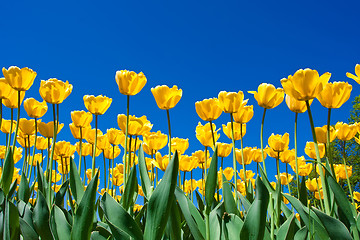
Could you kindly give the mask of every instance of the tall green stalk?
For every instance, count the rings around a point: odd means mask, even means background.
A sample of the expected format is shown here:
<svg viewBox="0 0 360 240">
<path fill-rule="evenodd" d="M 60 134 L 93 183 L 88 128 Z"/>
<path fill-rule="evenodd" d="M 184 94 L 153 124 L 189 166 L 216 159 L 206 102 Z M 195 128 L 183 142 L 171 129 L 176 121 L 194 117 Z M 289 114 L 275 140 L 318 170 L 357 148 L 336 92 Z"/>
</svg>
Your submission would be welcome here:
<svg viewBox="0 0 360 240">
<path fill-rule="evenodd" d="M 233 148 L 233 162 L 234 174 L 235 192 L 235 201 L 236 207 L 238 203 L 237 190 L 237 165 L 236 158 L 235 145 L 234 134 L 233 119 L 233 115 L 234 114 L 230 113 L 231 123 L 232 142 Z"/>
<path fill-rule="evenodd" d="M 245 186 L 245 190 L 246 196 L 248 191 L 247 188 L 247 183 L 246 170 L 246 166 L 244 160 L 243 142 L 242 127 L 243 127 L 241 122 L 240 125 L 240 137 L 241 149 L 241 153 L 242 163 L 244 176 Z"/>
<path fill-rule="evenodd" d="M 82 154 L 82 127 L 79 128 L 80 133 L 79 146 L 79 163 L 78 165 L 79 167 L 78 172 L 80 177 L 81 172 Z M 85 170 L 86 172 L 86 169 Z"/>
<path fill-rule="evenodd" d="M 263 166 L 266 177 L 267 175 L 265 160 L 264 152 L 263 139 L 263 132 L 265 117 L 266 112 L 266 108 L 264 108 L 264 110 L 262 120 L 261 126 L 260 137 L 261 147 L 261 151 Z"/>
<path fill-rule="evenodd" d="M 20 109 L 21 91 L 18 91 L 18 106 L 17 121 L 16 125 L 14 138 L 13 143 L 12 149 L 15 150 L 16 141 L 17 137 L 19 124 L 20 116 Z"/>
<path fill-rule="evenodd" d="M 55 104 L 53 104 L 53 118 L 54 120 L 53 125 L 54 123 L 53 130 L 53 141 L 51 149 L 50 161 L 50 165 L 47 169 L 48 177 L 49 175 L 48 182 L 48 202 L 51 202 L 52 197 L 51 196 L 51 192 L 52 176 L 53 160 L 55 148 L 57 133 L 57 127 L 58 125 L 56 121 L 56 117 Z"/>
<path fill-rule="evenodd" d="M 331 112 L 331 108 L 328 108 L 328 112 L 327 125 L 327 137 L 326 135 L 327 140 L 326 149 L 328 161 L 329 161 L 331 169 L 334 178 L 335 176 L 335 171 L 333 163 L 333 159 L 331 150 L 330 141 L 330 122 Z"/>
<path fill-rule="evenodd" d="M 92 165 L 92 174 L 91 178 L 93 178 L 95 174 L 95 160 L 96 152 L 97 140 L 98 124 L 98 115 L 95 115 L 95 139 L 93 148 Z"/>
<path fill-rule="evenodd" d="M 124 148 L 125 152 L 123 160 L 124 172 L 124 186 L 126 186 L 127 180 L 127 164 L 128 166 L 127 157 L 127 152 L 128 144 L 127 146 L 128 138 L 128 134 L 129 116 L 129 105 L 130 97 L 131 96 L 127 95 L 127 112 L 125 135 L 125 146 Z"/>
<path fill-rule="evenodd" d="M 294 132 L 294 140 L 295 156 L 295 161 L 296 175 L 297 189 L 297 193 L 298 199 L 300 196 L 300 182 L 298 170 L 298 166 L 297 149 L 297 123 L 298 113 L 295 113 L 295 117 Z"/>
</svg>

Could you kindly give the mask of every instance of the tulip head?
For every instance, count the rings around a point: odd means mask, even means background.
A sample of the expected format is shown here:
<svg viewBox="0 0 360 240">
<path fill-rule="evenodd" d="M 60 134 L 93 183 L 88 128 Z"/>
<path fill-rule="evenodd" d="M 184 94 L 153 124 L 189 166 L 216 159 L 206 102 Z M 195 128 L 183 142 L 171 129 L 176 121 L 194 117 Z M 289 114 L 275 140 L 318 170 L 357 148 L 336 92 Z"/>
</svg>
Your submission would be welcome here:
<svg viewBox="0 0 360 240">
<path fill-rule="evenodd" d="M 216 98 L 213 98 L 209 99 L 205 99 L 201 101 L 197 101 L 195 104 L 195 108 L 198 115 L 202 120 L 207 121 L 211 121 L 215 120 L 221 115 L 222 111 L 221 107 L 220 109 L 220 104 L 218 99 Z"/>
<path fill-rule="evenodd" d="M 196 137 L 200 142 L 203 146 L 210 147 L 214 146 L 213 145 L 213 138 L 211 130 L 210 123 L 205 124 L 204 126 L 199 122 L 196 128 Z M 220 135 L 220 134 L 216 133 L 220 130 L 216 130 L 216 125 L 213 123 L 211 123 L 214 130 L 214 138 L 215 142 L 219 139 Z"/>
<path fill-rule="evenodd" d="M 280 104 L 283 101 L 284 97 L 284 91 L 281 87 L 276 89 L 274 85 L 266 83 L 263 83 L 258 86 L 258 91 L 249 91 L 249 93 L 254 94 L 254 97 L 258 103 L 258 105 L 266 109 L 270 109 L 274 108 Z"/>
<path fill-rule="evenodd" d="M 105 96 L 100 95 L 96 97 L 92 95 L 85 95 L 83 98 L 85 106 L 89 112 L 90 112 L 95 115 L 103 115 L 107 110 L 110 106 L 112 102 L 112 99 Z"/>
<path fill-rule="evenodd" d="M 2 69 L 5 78 L 9 85 L 14 89 L 18 91 L 25 91 L 29 89 L 32 85 L 37 74 L 36 72 L 31 69 L 26 67 L 20 69 L 20 68 L 16 66 L 12 66 L 7 69 L 5 68 Z"/>
<path fill-rule="evenodd" d="M 33 98 L 27 98 L 24 102 L 24 108 L 27 113 L 29 117 L 34 118 L 40 118 L 47 112 L 48 108 L 48 107 L 45 101 L 41 102 L 38 101 Z"/>
<path fill-rule="evenodd" d="M 71 114 L 71 118 L 75 127 L 82 128 L 89 126 L 92 121 L 93 117 L 94 116 L 90 113 L 92 112 L 86 112 L 82 110 L 83 111 L 72 111 Z"/>
<path fill-rule="evenodd" d="M 229 156 L 232 150 L 232 144 L 222 143 L 218 142 L 217 144 L 216 142 L 217 148 L 217 152 L 219 157 L 225 157 Z"/>
<path fill-rule="evenodd" d="M 350 97 L 351 92 L 352 90 L 352 86 L 346 82 L 336 82 L 332 83 L 327 83 L 323 89 L 317 97 L 317 98 L 321 104 L 323 106 L 327 108 L 340 108 Z"/>
<path fill-rule="evenodd" d="M 182 96 L 182 89 L 177 89 L 179 88 L 175 85 L 171 88 L 165 85 L 161 85 L 163 86 L 156 86 L 155 88 L 151 88 L 151 91 L 159 108 L 164 110 L 168 110 L 176 106 L 176 105 L 180 100 Z"/>
<path fill-rule="evenodd" d="M 226 113 L 234 113 L 238 111 L 241 107 L 245 106 L 248 100 L 244 100 L 244 95 L 242 91 L 237 92 L 239 93 L 234 92 L 230 92 L 222 91 L 218 94 L 219 105 L 222 110 Z"/>
<path fill-rule="evenodd" d="M 5 78 L 0 78 L 0 99 L 4 99 L 9 97 L 11 93 L 13 93 L 15 91 L 8 83 Z"/>
<path fill-rule="evenodd" d="M 328 82 L 331 76 L 331 74 L 327 72 L 320 76 L 317 71 L 308 68 L 303 70 L 304 69 L 297 70 L 293 76 L 290 75 L 286 78 L 281 79 L 281 83 L 284 89 L 285 93 L 289 95 L 299 101 L 303 101 L 313 99 L 318 96 Z"/>
<path fill-rule="evenodd" d="M 321 143 L 326 144 L 327 142 L 327 125 L 322 126 L 324 127 L 315 127 L 315 131 L 317 139 L 318 142 Z M 329 141 L 332 142 L 336 137 L 336 131 L 334 127 L 332 126 L 330 126 L 330 137 Z"/>
<path fill-rule="evenodd" d="M 152 129 L 153 125 L 149 120 L 147 120 L 146 116 L 138 117 L 140 118 L 131 115 L 129 116 L 128 129 L 128 135 L 132 135 L 136 136 L 143 135 L 147 133 Z M 118 125 L 120 129 L 124 132 L 126 132 L 126 126 L 127 116 L 123 114 L 119 114 L 117 118 Z"/>
<path fill-rule="evenodd" d="M 244 124 L 249 122 L 252 118 L 254 114 L 253 107 L 253 105 L 248 105 L 250 106 L 244 106 L 240 108 L 237 112 L 233 114 L 233 117 L 235 122 Z"/>
<path fill-rule="evenodd" d="M 358 131 L 358 125 L 356 124 L 349 124 L 341 122 L 337 122 L 335 126 L 336 131 L 336 135 L 339 140 L 346 141 L 350 140 L 355 137 L 355 136 Z"/>
<path fill-rule="evenodd" d="M 299 113 L 304 113 L 307 109 L 306 102 L 304 101 L 299 101 L 287 94 L 286 93 L 285 101 L 288 107 L 292 112 Z M 311 104 L 313 100 L 309 100 L 309 104 Z"/>
<path fill-rule="evenodd" d="M 234 134 L 234 140 L 240 140 L 246 133 L 246 124 L 242 124 L 234 122 L 233 124 L 234 130 L 233 128 Z M 232 139 L 232 133 L 231 122 L 228 122 L 227 125 L 225 125 L 223 124 L 222 126 L 224 134 L 230 139 Z M 241 132 L 243 133 L 240 133 Z"/>
<path fill-rule="evenodd" d="M 273 134 L 269 137 L 268 142 L 269 146 L 276 152 L 282 152 L 288 149 L 289 141 L 289 135 L 290 134 L 286 133 L 283 135 L 276 134 L 276 135 Z"/>
<path fill-rule="evenodd" d="M 135 95 L 139 93 L 145 85 L 147 81 L 147 80 L 145 76 L 142 72 L 138 73 L 138 74 L 133 71 L 123 70 L 121 70 L 116 72 L 115 79 L 117 84 L 119 88 L 120 93 L 124 94 L 125 95 Z"/>
<path fill-rule="evenodd" d="M 167 145 L 168 140 L 168 136 L 165 134 L 164 134 L 159 131 L 155 132 L 150 132 L 146 133 L 143 137 L 144 139 L 144 143 L 146 143 L 149 148 L 150 149 L 156 151 L 157 151 L 163 148 Z"/>
<path fill-rule="evenodd" d="M 355 68 L 355 72 L 356 76 L 348 72 L 346 74 L 347 77 L 352 79 L 356 81 L 359 85 L 360 83 L 360 65 L 358 64 L 356 64 Z"/>
<path fill-rule="evenodd" d="M 51 78 L 46 81 L 42 80 L 40 84 L 39 92 L 41 96 L 47 103 L 54 104 L 59 104 L 63 102 L 70 94 L 72 91 L 73 87 L 68 81 L 64 82 L 55 78 Z"/>
</svg>

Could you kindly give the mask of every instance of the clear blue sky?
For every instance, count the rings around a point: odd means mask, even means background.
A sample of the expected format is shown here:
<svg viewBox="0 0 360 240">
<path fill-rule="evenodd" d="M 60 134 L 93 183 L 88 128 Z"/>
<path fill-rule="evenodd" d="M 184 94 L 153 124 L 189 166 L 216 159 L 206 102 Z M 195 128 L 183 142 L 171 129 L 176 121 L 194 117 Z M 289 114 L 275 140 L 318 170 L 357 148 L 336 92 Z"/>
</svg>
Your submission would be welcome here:
<svg viewBox="0 0 360 240">
<path fill-rule="evenodd" d="M 331 81 L 348 81 L 354 86 L 350 100 L 340 109 L 333 111 L 332 125 L 338 120 L 347 121 L 352 99 L 360 93 L 358 84 L 345 76 L 346 71 L 354 73 L 355 64 L 360 63 L 359 1 L 347 1 L 342 3 L 335 1 L 164 1 L 4 1 L 1 8 L 1 49 L 0 66 L 6 68 L 12 65 L 31 68 L 38 73 L 34 84 L 25 96 L 41 100 L 38 90 L 40 81 L 55 77 L 61 80 L 68 80 L 74 87 L 73 92 L 60 107 L 61 119 L 65 126 L 57 139 L 75 142 L 68 127 L 71 110 L 85 110 L 82 98 L 85 94 L 104 95 L 113 98 L 113 103 L 104 116 L 99 117 L 99 126 L 103 132 L 112 127 L 118 128 L 116 118 L 117 114 L 126 112 L 126 97 L 119 93 L 114 77 L 117 70 L 126 69 L 144 73 L 149 80 L 143 90 L 131 99 L 130 113 L 139 116 L 146 115 L 154 125 L 153 130 L 167 133 L 166 112 L 157 108 L 149 88 L 159 85 L 176 85 L 183 90 L 183 97 L 177 106 L 171 110 L 172 132 L 174 137 L 189 138 L 190 144 L 187 154 L 203 148 L 195 137 L 195 127 L 200 120 L 195 111 L 194 103 L 205 98 L 217 97 L 219 91 L 243 91 L 250 104 L 254 105 L 255 116 L 248 125 L 248 130 L 244 140 L 246 146 L 260 146 L 259 138 L 262 110 L 248 91 L 255 90 L 260 83 L 265 82 L 280 86 L 280 79 L 294 73 L 298 69 L 307 67 L 318 70 L 320 74 L 328 71 L 332 73 Z M 264 137 L 266 141 L 272 132 L 281 134 L 290 132 L 290 146 L 293 147 L 293 113 L 288 110 L 285 102 L 275 109 L 268 111 L 266 118 Z M 306 141 L 312 139 L 307 115 L 303 113 L 300 117 L 299 149 L 301 154 Z M 327 111 L 316 100 L 313 105 L 316 126 L 325 125 Z M 230 119 L 225 113 L 214 123 L 219 127 Z M 220 142 L 231 142 L 221 131 Z M 44 116 L 44 121 L 50 121 L 52 116 L 50 111 Z M 268 169 L 276 163 L 272 160 L 267 160 Z M 28 117 L 23 109 L 21 117 Z M 9 112 L 5 112 L 5 118 L 10 118 Z"/>
</svg>

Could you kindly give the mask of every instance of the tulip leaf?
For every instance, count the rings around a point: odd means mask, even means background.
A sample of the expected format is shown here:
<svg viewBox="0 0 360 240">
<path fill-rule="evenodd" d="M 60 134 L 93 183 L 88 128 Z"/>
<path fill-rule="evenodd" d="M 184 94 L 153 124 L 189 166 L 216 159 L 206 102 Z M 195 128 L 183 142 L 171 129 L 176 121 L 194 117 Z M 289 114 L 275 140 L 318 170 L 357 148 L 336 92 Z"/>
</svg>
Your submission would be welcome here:
<svg viewBox="0 0 360 240">
<path fill-rule="evenodd" d="M 276 235 L 276 239 L 279 240 L 289 240 L 294 239 L 294 236 L 296 232 L 296 228 L 295 215 L 293 212 L 289 218 L 281 225 Z"/>
<path fill-rule="evenodd" d="M 69 180 L 68 180 L 64 182 L 58 192 L 56 193 L 55 198 L 55 204 L 58 206 L 63 206 L 64 204 L 64 197 L 68 188 L 69 182 Z"/>
<path fill-rule="evenodd" d="M 143 148 L 142 143 L 138 151 L 138 157 L 139 167 L 140 177 L 142 189 L 146 198 L 149 199 L 151 195 L 152 189 L 152 187 L 151 182 L 149 177 L 148 172 L 146 165 Z"/>
<path fill-rule="evenodd" d="M 294 237 L 294 240 L 306 240 L 308 235 L 308 230 L 306 226 L 304 226 L 304 227 L 297 231 Z"/>
<path fill-rule="evenodd" d="M 39 238 L 39 237 L 35 230 L 24 220 L 20 218 L 19 220 L 21 235 L 22 235 L 24 239 L 34 240 L 38 240 Z"/>
<path fill-rule="evenodd" d="M 330 239 L 339 239 L 348 240 L 352 239 L 352 237 L 345 225 L 340 221 L 330 216 L 329 216 L 313 207 L 312 209 L 319 218 L 322 223 L 324 226 L 330 237 Z"/>
<path fill-rule="evenodd" d="M 193 214 L 192 214 L 189 206 L 194 204 L 186 197 L 184 193 L 181 189 L 177 187 L 175 190 L 175 195 L 178 202 L 183 215 L 190 230 L 195 240 L 203 240 L 205 235 L 205 225 L 204 221 L 195 206 L 193 208 L 197 211 Z"/>
<path fill-rule="evenodd" d="M 239 198 L 243 206 L 245 211 L 248 212 L 248 211 L 251 206 L 251 204 L 248 199 L 245 198 L 242 194 L 237 191 L 236 190 L 237 195 Z"/>
<path fill-rule="evenodd" d="M 15 179 L 10 186 L 9 192 L 7 196 L 8 198 L 9 199 L 10 199 L 16 190 L 17 188 L 17 179 Z"/>
<path fill-rule="evenodd" d="M 220 203 L 210 212 L 209 217 L 209 225 L 211 230 L 210 233 L 210 240 L 216 240 L 222 235 L 221 226 L 221 218 L 218 213 L 219 208 L 222 206 L 222 203 Z"/>
<path fill-rule="evenodd" d="M 179 208 L 175 199 L 174 197 L 173 202 L 173 203 L 171 207 L 171 214 L 170 214 L 168 223 L 167 223 L 165 232 L 166 232 L 170 239 L 179 240 L 181 240 L 181 217 L 179 212 Z"/>
<path fill-rule="evenodd" d="M 16 207 L 11 201 L 7 200 L 5 202 L 4 216 L 3 223 L 4 228 L 3 233 L 3 239 L 8 240 L 19 239 L 20 232 L 19 217 L 18 209 Z"/>
<path fill-rule="evenodd" d="M 267 210 L 269 199 L 269 193 L 266 187 L 262 181 L 258 176 L 256 180 L 256 194 L 255 199 L 248 211 L 241 232 L 241 239 L 263 239 L 265 231 L 266 224 Z"/>
<path fill-rule="evenodd" d="M 9 189 L 12 182 L 14 169 L 14 163 L 12 149 L 13 148 L 9 147 L 5 157 L 2 174 L 1 177 L 0 181 L 0 185 L 2 189 L 6 196 L 9 192 Z"/>
<path fill-rule="evenodd" d="M 141 239 L 143 238 L 142 232 L 140 228 L 134 220 L 124 208 L 113 198 L 107 193 L 105 193 L 101 199 L 100 205 L 103 210 L 106 221 L 108 224 L 113 234 L 114 232 L 118 235 L 128 238 Z"/>
<path fill-rule="evenodd" d="M 316 215 L 313 211 L 310 211 L 310 219 L 309 216 L 309 209 L 306 207 L 296 198 L 287 194 L 284 194 L 285 198 L 288 199 L 291 204 L 299 214 L 301 219 L 307 227 L 307 229 L 316 229 L 315 235 L 316 239 L 328 239 L 329 237 L 326 231 L 320 221 Z"/>
<path fill-rule="evenodd" d="M 194 191 L 196 196 L 196 200 L 198 205 L 199 211 L 202 212 L 204 211 L 204 204 L 202 199 L 199 193 L 197 192 L 199 191 Z"/>
<path fill-rule="evenodd" d="M 52 234 L 55 240 L 69 240 L 70 238 L 71 231 L 71 227 L 66 218 L 63 212 L 57 205 L 53 205 L 52 212 L 51 210 L 50 217 L 50 226 Z"/>
<path fill-rule="evenodd" d="M 29 183 L 26 177 L 25 176 L 24 171 L 21 176 L 21 179 L 18 191 L 18 198 L 26 203 L 27 203 L 30 197 L 31 191 L 30 193 Z"/>
<path fill-rule="evenodd" d="M 267 176 L 263 170 L 261 166 L 259 166 L 259 169 L 261 174 L 261 178 L 263 183 L 266 187 L 269 193 L 274 194 L 275 190 L 270 183 L 267 177 Z"/>
<path fill-rule="evenodd" d="M 228 240 L 235 239 L 239 239 L 240 237 L 240 233 L 243 225 L 243 221 L 237 215 L 233 214 L 229 214 L 225 213 L 223 219 L 223 230 L 225 237 L 225 239 L 230 239 Z"/>
<path fill-rule="evenodd" d="M 31 209 L 32 208 L 30 204 L 31 203 L 27 203 L 27 204 L 21 200 L 17 203 L 18 212 L 19 210 L 19 215 L 20 219 L 24 220 L 32 229 L 35 229 L 33 222 L 33 213 Z"/>
<path fill-rule="evenodd" d="M 46 198 L 47 188 L 47 182 L 45 178 L 44 179 L 44 174 L 43 170 L 39 164 L 39 162 L 37 162 L 37 177 L 38 187 L 38 191 L 41 191 Z"/>
<path fill-rule="evenodd" d="M 74 198 L 77 204 L 79 204 L 81 201 L 85 191 L 84 190 L 84 186 L 79 175 L 76 165 L 73 159 L 74 158 L 70 158 L 70 186 L 72 195 Z"/>
<path fill-rule="evenodd" d="M 307 189 L 305 182 L 305 177 L 302 177 L 300 188 L 300 194 L 299 199 L 302 204 L 305 205 L 307 204 L 307 200 L 308 196 Z"/>
<path fill-rule="evenodd" d="M 229 182 L 223 174 L 222 179 L 223 177 L 223 185 L 222 189 L 223 193 L 224 203 L 225 209 L 227 213 L 232 213 L 238 215 L 239 215 L 239 213 L 235 202 L 234 197 L 231 190 L 231 186 Z"/>
<path fill-rule="evenodd" d="M 52 239 L 52 236 L 49 224 L 49 218 L 50 214 L 46 200 L 44 196 L 41 192 L 38 192 L 36 205 L 35 206 L 33 212 L 33 221 L 36 232 L 39 234 L 42 239 Z"/>
<path fill-rule="evenodd" d="M 212 158 L 210 166 L 206 180 L 205 185 L 205 199 L 207 207 L 210 207 L 212 204 L 214 200 L 214 195 L 216 190 L 217 180 L 217 164 L 218 160 L 217 153 L 217 147 L 216 147 L 214 152 Z"/>
<path fill-rule="evenodd" d="M 136 167 L 135 163 L 131 170 L 127 183 L 125 187 L 124 194 L 122 195 L 121 202 L 124 209 L 127 210 L 134 204 L 134 196 L 135 198 L 138 191 L 138 186 L 136 174 Z"/>
<path fill-rule="evenodd" d="M 144 235 L 144 239 L 151 240 L 159 239 L 162 237 L 170 212 L 171 206 L 173 202 L 174 195 L 174 191 L 176 186 L 178 173 L 179 163 L 177 150 L 172 159 L 168 165 L 161 181 L 152 194 L 149 200 L 148 205 Z"/>
<path fill-rule="evenodd" d="M 99 171 L 96 171 L 95 177 L 90 181 L 89 185 L 88 185 L 79 205 L 75 212 L 75 216 L 71 233 L 71 239 L 88 239 L 90 238 L 93 226 L 94 215 L 95 209 L 95 205 L 97 186 Z"/>
</svg>

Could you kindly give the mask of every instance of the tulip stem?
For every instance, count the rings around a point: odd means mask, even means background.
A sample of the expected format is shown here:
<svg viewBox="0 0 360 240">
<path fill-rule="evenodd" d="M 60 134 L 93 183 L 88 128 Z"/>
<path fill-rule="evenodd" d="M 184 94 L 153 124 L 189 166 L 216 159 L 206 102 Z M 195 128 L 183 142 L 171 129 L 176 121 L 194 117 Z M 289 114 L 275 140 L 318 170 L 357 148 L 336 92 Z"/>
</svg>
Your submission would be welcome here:
<svg viewBox="0 0 360 240">
<path fill-rule="evenodd" d="M 233 115 L 234 114 L 230 113 L 231 127 L 232 137 L 233 155 L 233 160 L 234 174 L 235 192 L 235 203 L 236 207 L 238 205 L 237 188 L 237 165 L 236 158 L 235 145 L 234 134 L 233 119 Z"/>
<path fill-rule="evenodd" d="M 107 192 L 107 184 L 106 180 L 107 182 L 106 171 L 106 161 L 104 153 L 104 149 L 102 153 L 103 153 L 104 168 L 104 178 L 105 192 Z"/>
<path fill-rule="evenodd" d="M 261 147 L 261 151 L 263 166 L 266 177 L 267 175 L 267 174 L 265 162 L 264 150 L 263 143 L 263 133 L 264 123 L 266 111 L 266 108 L 264 108 L 264 110 L 262 120 L 261 126 L 260 137 Z"/>
<path fill-rule="evenodd" d="M 212 124 L 212 121 L 209 121 L 212 135 L 213 147 L 215 151 L 215 141 L 214 132 Z"/>
<path fill-rule="evenodd" d="M 95 174 L 95 160 L 96 152 L 97 138 L 98 122 L 98 115 L 95 115 L 95 140 L 93 148 L 92 165 L 92 173 L 91 178 L 93 178 Z"/>
<path fill-rule="evenodd" d="M 35 118 L 35 123 L 34 121 L 35 127 L 35 136 L 33 150 L 31 165 L 32 167 L 33 165 L 34 160 L 35 156 L 35 152 L 37 139 L 37 118 Z M 32 169 L 30 166 L 30 176 L 28 180 L 29 180 L 30 183 L 30 181 Z"/>
<path fill-rule="evenodd" d="M 167 113 L 168 126 L 169 136 L 169 163 L 171 159 L 171 131 L 170 120 L 169 109 L 166 109 Z"/>
<path fill-rule="evenodd" d="M 48 192 L 48 202 L 51 203 L 52 199 L 51 192 L 52 176 L 53 160 L 55 148 L 57 133 L 56 113 L 55 110 L 55 104 L 53 104 L 53 116 L 54 120 L 53 125 L 54 123 L 53 130 L 53 141 L 51 149 L 50 164 L 50 165 L 48 168 L 47 175 L 49 176 L 48 183 L 49 181 Z"/>
<path fill-rule="evenodd" d="M 78 165 L 79 167 L 78 172 L 80 177 L 81 171 L 81 166 L 82 158 L 81 160 L 82 154 L 82 127 L 80 127 L 79 130 L 80 134 L 79 145 L 79 165 Z M 86 169 L 85 170 L 86 172 Z"/>
<path fill-rule="evenodd" d="M 85 156 L 83 156 L 84 168 L 84 174 L 83 181 L 85 187 L 86 177 L 86 160 Z"/>
<path fill-rule="evenodd" d="M 331 172 L 332 170 L 333 177 L 335 177 L 335 170 L 333 164 L 333 157 L 331 153 L 330 138 L 330 124 L 331 112 L 331 108 L 328 108 L 328 112 L 327 125 L 327 137 L 326 135 L 327 142 L 326 146 L 327 150 L 327 155 L 331 168 Z"/>
<path fill-rule="evenodd" d="M 354 207 L 356 206 L 355 203 L 353 196 L 353 194 L 350 180 L 347 168 L 346 161 L 346 151 L 345 147 L 346 145 L 346 141 L 343 141 L 343 162 L 346 176 L 347 180 L 348 187 L 349 191 L 353 206 Z"/>
<path fill-rule="evenodd" d="M 310 107 L 309 100 L 305 100 L 309 117 L 313 138 L 315 149 L 316 156 L 317 160 L 317 163 L 319 170 L 322 184 L 323 183 L 325 183 L 325 180 L 323 169 L 321 164 L 321 160 L 318 146 L 315 129 Z M 325 210 L 326 214 L 330 215 L 331 210 L 330 209 L 329 201 L 328 197 L 327 188 L 326 184 L 324 184 L 323 187 L 324 200 Z"/>
<path fill-rule="evenodd" d="M 127 159 L 127 152 L 128 145 L 127 147 L 128 139 L 128 134 L 129 116 L 129 105 L 130 97 L 131 96 L 127 95 L 127 116 L 126 120 L 125 137 L 125 148 L 124 146 L 125 153 L 123 161 L 124 169 L 124 186 L 126 186 L 127 180 L 127 164 L 128 166 Z"/>
<path fill-rule="evenodd" d="M 294 133 L 294 140 L 295 156 L 295 164 L 296 174 L 297 190 L 297 197 L 300 198 L 300 182 L 298 170 L 298 166 L 297 149 L 297 124 L 298 114 L 296 111 L 295 116 Z"/>
<path fill-rule="evenodd" d="M 10 146 L 12 133 L 13 125 L 13 114 L 14 116 L 13 112 L 13 108 L 11 108 L 11 116 L 10 127 L 9 136 L 7 144 L 6 152 L 7 152 Z M 16 139 L 16 136 L 15 137 Z"/>
<path fill-rule="evenodd" d="M 207 157 L 208 159 L 207 152 L 207 146 L 205 146 L 204 157 L 205 164 L 204 169 L 204 174 L 205 172 L 204 178 L 206 182 L 207 179 Z"/>
<path fill-rule="evenodd" d="M 114 188 L 114 159 L 115 145 L 112 145 L 112 160 L 111 164 L 112 164 L 111 170 L 112 178 L 111 190 L 113 198 L 115 195 L 113 194 Z M 110 164 L 109 167 L 110 169 Z"/>
<path fill-rule="evenodd" d="M 16 141 L 17 137 L 19 124 L 20 116 L 20 109 L 21 95 L 20 97 L 21 91 L 18 91 L 18 106 L 17 121 L 16 125 L 14 138 L 13 143 L 13 147 L 12 145 L 13 152 L 15 149 Z"/>
<path fill-rule="evenodd" d="M 243 142 L 243 136 L 242 132 L 243 130 L 243 126 L 241 122 L 240 124 L 240 135 L 241 151 L 241 155 L 242 161 L 243 171 L 245 186 L 245 193 L 247 197 L 248 188 L 247 190 L 247 183 L 246 170 L 246 166 L 244 160 Z"/>
</svg>

